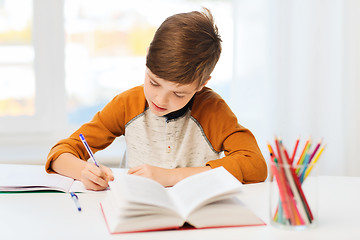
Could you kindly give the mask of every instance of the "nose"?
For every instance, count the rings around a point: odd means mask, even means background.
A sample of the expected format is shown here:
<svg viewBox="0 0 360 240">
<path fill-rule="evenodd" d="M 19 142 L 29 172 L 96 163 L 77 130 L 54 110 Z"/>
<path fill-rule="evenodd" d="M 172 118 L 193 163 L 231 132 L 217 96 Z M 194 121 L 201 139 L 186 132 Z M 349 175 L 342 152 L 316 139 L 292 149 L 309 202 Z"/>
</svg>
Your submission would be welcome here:
<svg viewBox="0 0 360 240">
<path fill-rule="evenodd" d="M 164 92 L 159 92 L 156 97 L 156 101 L 160 108 L 161 107 L 165 107 L 167 104 L 169 100 L 168 94 Z"/>
</svg>

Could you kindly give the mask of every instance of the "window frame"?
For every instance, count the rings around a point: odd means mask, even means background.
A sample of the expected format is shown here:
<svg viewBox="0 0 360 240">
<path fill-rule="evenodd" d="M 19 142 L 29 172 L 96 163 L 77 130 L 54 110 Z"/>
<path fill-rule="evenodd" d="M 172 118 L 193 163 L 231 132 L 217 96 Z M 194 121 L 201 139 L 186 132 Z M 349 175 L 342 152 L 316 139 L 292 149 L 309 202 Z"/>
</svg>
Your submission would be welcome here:
<svg viewBox="0 0 360 240">
<path fill-rule="evenodd" d="M 65 128 L 65 107 L 63 103 L 65 101 L 64 62 L 64 47 L 65 41 L 64 37 L 63 8 L 64 3 L 63 0 L 50 0 L 46 1 L 38 0 L 33 0 L 33 11 L 32 40 L 34 51 L 34 60 L 33 65 L 35 80 L 35 112 L 33 116 L 8 116 L 0 117 L 0 142 L 14 138 L 18 138 L 19 134 L 36 137 L 40 137 L 39 135 L 51 134 Z"/>
</svg>

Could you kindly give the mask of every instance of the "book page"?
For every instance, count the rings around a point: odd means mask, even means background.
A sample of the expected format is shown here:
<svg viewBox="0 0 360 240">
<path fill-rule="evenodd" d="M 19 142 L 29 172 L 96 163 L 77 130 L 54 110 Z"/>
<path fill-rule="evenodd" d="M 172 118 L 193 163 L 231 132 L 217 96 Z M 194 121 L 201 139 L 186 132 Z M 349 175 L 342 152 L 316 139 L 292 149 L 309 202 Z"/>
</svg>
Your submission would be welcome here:
<svg viewBox="0 0 360 240">
<path fill-rule="evenodd" d="M 168 190 L 169 194 L 180 211 L 181 215 L 186 219 L 189 214 L 194 210 L 199 207 L 210 202 L 227 198 L 236 195 L 241 192 L 241 188 L 242 184 L 232 175 L 226 170 L 222 166 L 214 169 L 191 176 L 183 180 L 178 183 L 172 188 Z"/>
<path fill-rule="evenodd" d="M 188 223 L 197 228 L 213 227 L 236 226 L 247 226 L 264 225 L 266 224 L 249 209 L 236 197 L 232 197 L 224 200 L 213 202 L 204 206 L 190 214 L 187 220 Z"/>
<path fill-rule="evenodd" d="M 79 180 L 75 180 L 71 186 L 69 190 L 69 192 L 83 193 L 84 192 L 97 192 L 95 191 L 86 189 L 83 183 Z"/>
<path fill-rule="evenodd" d="M 139 210 L 129 209 L 119 209 L 118 203 L 112 195 L 112 191 L 108 191 L 105 199 L 101 203 L 101 207 L 109 229 L 111 233 L 130 232 L 143 231 L 178 228 L 179 226 L 183 225 L 184 221 L 177 215 L 168 211 L 164 212 L 165 208 L 161 208 L 157 207 L 148 205 L 149 209 L 144 208 L 145 212 Z M 152 207 L 153 207 L 153 212 L 151 211 Z"/>
<path fill-rule="evenodd" d="M 158 206 L 163 207 L 167 209 L 174 210 L 175 206 L 171 201 L 165 189 L 162 185 L 155 181 L 144 177 L 126 174 L 121 174 L 116 177 L 114 181 L 109 183 L 111 191 L 119 204 L 129 204 L 142 206 L 147 205 Z"/>
<path fill-rule="evenodd" d="M 56 190 L 60 191 L 67 192 L 74 181 L 72 178 L 67 177 L 57 174 L 48 174 L 45 170 L 44 165 L 27 165 L 5 164 L 0 164 L 0 191 L 25 191 L 48 190 Z"/>
</svg>

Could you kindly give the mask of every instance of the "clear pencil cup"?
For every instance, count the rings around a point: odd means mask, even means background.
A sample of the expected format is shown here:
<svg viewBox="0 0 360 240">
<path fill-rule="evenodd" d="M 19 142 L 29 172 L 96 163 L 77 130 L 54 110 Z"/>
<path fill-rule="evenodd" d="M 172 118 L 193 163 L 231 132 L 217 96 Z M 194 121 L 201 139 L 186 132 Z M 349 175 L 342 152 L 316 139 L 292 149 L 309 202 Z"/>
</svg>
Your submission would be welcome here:
<svg viewBox="0 0 360 240">
<path fill-rule="evenodd" d="M 270 166 L 270 221 L 271 225 L 281 228 L 299 230 L 317 226 L 318 216 L 318 173 L 317 168 L 318 166 L 310 164 L 298 165 L 281 164 L 271 161 Z"/>
</svg>

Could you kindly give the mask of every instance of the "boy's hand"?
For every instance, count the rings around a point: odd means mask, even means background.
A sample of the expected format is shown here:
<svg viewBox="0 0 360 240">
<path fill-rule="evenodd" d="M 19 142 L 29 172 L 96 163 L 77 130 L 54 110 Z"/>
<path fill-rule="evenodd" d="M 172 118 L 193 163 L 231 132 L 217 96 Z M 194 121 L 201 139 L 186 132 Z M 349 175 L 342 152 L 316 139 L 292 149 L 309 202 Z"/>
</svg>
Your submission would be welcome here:
<svg viewBox="0 0 360 240">
<path fill-rule="evenodd" d="M 98 191 L 106 189 L 108 186 L 108 182 L 114 180 L 114 177 L 112 172 L 110 168 L 101 165 L 100 164 L 98 168 L 95 164 L 88 162 L 87 162 L 85 166 L 81 172 L 81 179 L 80 179 L 84 185 L 86 189 Z"/>
<path fill-rule="evenodd" d="M 169 186 L 173 186 L 175 183 L 172 182 L 173 177 L 171 173 L 172 169 L 167 169 L 159 167 L 153 166 L 146 164 L 145 164 L 132 168 L 128 171 L 128 174 L 132 174 L 134 175 L 146 177 L 156 181 L 166 187 Z"/>
<path fill-rule="evenodd" d="M 158 182 L 164 186 L 165 187 L 169 187 L 174 185 L 178 182 L 187 177 L 204 171 L 210 170 L 211 168 L 210 166 L 198 167 L 189 167 L 181 168 L 169 169 L 153 166 L 146 164 L 145 164 L 132 168 L 128 171 L 128 174 L 131 174 L 146 177 L 154 180 Z"/>
</svg>

